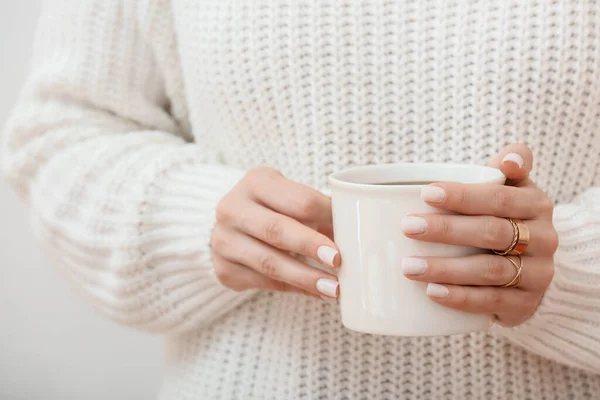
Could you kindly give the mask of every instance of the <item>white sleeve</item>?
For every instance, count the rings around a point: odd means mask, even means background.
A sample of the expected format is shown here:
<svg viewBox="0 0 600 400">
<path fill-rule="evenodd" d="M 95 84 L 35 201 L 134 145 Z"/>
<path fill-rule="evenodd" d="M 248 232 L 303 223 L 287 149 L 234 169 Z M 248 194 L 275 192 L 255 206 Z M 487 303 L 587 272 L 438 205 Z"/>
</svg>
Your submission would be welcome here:
<svg viewBox="0 0 600 400">
<path fill-rule="evenodd" d="M 172 17 L 168 1 L 104 0 L 53 0 L 47 2 L 41 18 L 36 42 L 33 71 L 5 131 L 2 148 L 2 169 L 6 178 L 29 206 L 34 232 L 59 265 L 98 309 L 115 320 L 141 329 L 171 333 L 191 330 L 209 323 L 251 297 L 253 292 L 235 292 L 223 287 L 215 276 L 208 247 L 216 203 L 243 175 L 244 171 L 218 164 L 212 152 L 193 142 L 168 111 L 169 97 L 153 51 L 154 44 L 168 39 L 155 24 Z"/>
<path fill-rule="evenodd" d="M 531 351 L 564 364 L 600 373 L 600 187 L 592 187 L 582 194 L 573 203 L 556 206 L 554 213 L 554 225 L 559 234 L 560 244 L 555 257 L 555 276 L 534 316 L 522 325 L 512 329 L 498 327 L 494 329 L 501 335 Z"/>
</svg>

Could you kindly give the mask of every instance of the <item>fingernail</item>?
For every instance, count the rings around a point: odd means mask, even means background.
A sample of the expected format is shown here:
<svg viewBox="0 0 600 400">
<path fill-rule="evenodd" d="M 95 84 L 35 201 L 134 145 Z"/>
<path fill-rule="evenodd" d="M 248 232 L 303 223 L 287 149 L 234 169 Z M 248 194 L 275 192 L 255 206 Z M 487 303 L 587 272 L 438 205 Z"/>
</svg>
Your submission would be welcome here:
<svg viewBox="0 0 600 400">
<path fill-rule="evenodd" d="M 421 198 L 423 201 L 436 203 L 440 203 L 444 201 L 446 197 L 446 193 L 445 190 L 437 186 L 433 186 L 429 185 L 422 188 L 421 193 Z"/>
<path fill-rule="evenodd" d="M 427 263 L 424 259 L 416 258 L 403 258 L 402 263 L 402 269 L 404 274 L 413 275 L 419 275 L 425 273 L 427 269 Z"/>
<path fill-rule="evenodd" d="M 424 218 L 420 217 L 411 216 L 407 216 L 402 219 L 400 226 L 401 230 L 405 233 L 410 234 L 416 234 L 425 232 L 428 226 L 427 222 Z"/>
<path fill-rule="evenodd" d="M 330 266 L 333 266 L 335 257 L 339 254 L 339 252 L 333 248 L 332 248 L 328 246 L 320 246 L 317 250 L 317 255 L 320 260 L 324 263 Z"/>
<path fill-rule="evenodd" d="M 448 288 L 446 286 L 434 283 L 429 283 L 426 290 L 426 294 L 429 296 L 439 298 L 444 298 L 448 296 L 449 292 Z"/>
<path fill-rule="evenodd" d="M 337 299 L 325 296 L 320 296 L 322 300 L 323 300 L 327 302 L 333 303 L 337 303 Z"/>
<path fill-rule="evenodd" d="M 339 297 L 337 292 L 339 284 L 337 281 L 330 279 L 324 278 L 320 278 L 317 282 L 316 286 L 318 291 L 323 294 L 330 297 L 335 298 Z"/>
<path fill-rule="evenodd" d="M 519 168 L 522 168 L 524 164 L 524 160 L 523 159 L 519 154 L 515 153 L 509 153 L 504 156 L 504 157 L 502 161 L 503 163 L 508 161 L 517 164 Z"/>
</svg>

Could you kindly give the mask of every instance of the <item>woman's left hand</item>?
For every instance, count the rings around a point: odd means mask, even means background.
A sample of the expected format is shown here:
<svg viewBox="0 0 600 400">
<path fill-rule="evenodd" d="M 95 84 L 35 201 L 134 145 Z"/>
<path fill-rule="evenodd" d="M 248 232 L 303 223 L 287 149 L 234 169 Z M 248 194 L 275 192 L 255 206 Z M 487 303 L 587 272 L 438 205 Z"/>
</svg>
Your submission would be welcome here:
<svg viewBox="0 0 600 400">
<path fill-rule="evenodd" d="M 462 215 L 428 214 L 416 214 L 405 217 L 401 227 L 407 237 L 418 240 L 458 245 L 465 245 L 500 251 L 507 249 L 513 240 L 513 228 L 508 218 L 522 220 L 530 230 L 530 242 L 522 258 L 521 281 L 517 287 L 502 287 L 514 279 L 516 272 L 515 266 L 505 257 L 493 253 L 454 258 L 429 257 L 409 258 L 403 260 L 403 272 L 411 280 L 429 282 L 427 293 L 431 299 L 442 305 L 452 308 L 476 313 L 495 314 L 498 323 L 504 326 L 517 326 L 533 315 L 554 275 L 554 264 L 553 257 L 558 245 L 558 237 L 552 223 L 553 203 L 528 177 L 533 161 L 532 151 L 526 146 L 518 143 L 508 146 L 490 162 L 491 166 L 499 168 L 508 177 L 506 186 L 486 184 L 435 183 L 424 188 L 422 192 L 422 199 L 433 207 L 454 212 Z"/>
</svg>

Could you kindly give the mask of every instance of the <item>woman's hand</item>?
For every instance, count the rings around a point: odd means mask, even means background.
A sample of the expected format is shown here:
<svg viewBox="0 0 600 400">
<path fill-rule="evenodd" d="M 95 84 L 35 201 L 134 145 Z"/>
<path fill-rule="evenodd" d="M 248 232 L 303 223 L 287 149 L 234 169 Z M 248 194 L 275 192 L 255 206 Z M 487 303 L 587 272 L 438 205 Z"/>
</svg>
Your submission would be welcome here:
<svg viewBox="0 0 600 400">
<path fill-rule="evenodd" d="M 514 144 L 504 149 L 490 164 L 501 169 L 508 179 L 507 186 L 488 184 L 435 183 L 423 189 L 421 198 L 433 207 L 458 213 L 463 215 L 422 214 L 407 216 L 403 221 L 402 228 L 406 236 L 423 241 L 472 246 L 493 250 L 504 250 L 509 247 L 513 238 L 513 228 L 507 218 L 523 220 L 530 232 L 530 243 L 522 257 L 523 266 L 520 284 L 516 287 L 502 287 L 515 277 L 516 269 L 505 256 L 485 254 L 456 258 L 423 257 L 403 259 L 403 271 L 409 279 L 428 282 L 427 293 L 432 300 L 447 307 L 477 313 L 494 314 L 501 325 L 514 326 L 521 324 L 534 313 L 553 277 L 554 271 L 553 257 L 558 245 L 558 237 L 552 223 L 553 203 L 528 177 L 533 161 L 531 150 L 526 145 Z"/>
<path fill-rule="evenodd" d="M 221 283 L 228 287 L 239 291 L 252 288 L 309 294 L 327 299 L 338 297 L 338 284 L 336 276 L 305 264 L 290 254 L 296 254 L 317 260 L 328 267 L 338 267 L 340 263 L 339 251 L 331 239 L 332 229 L 331 203 L 328 197 L 309 187 L 286 179 L 278 172 L 269 168 L 257 168 L 250 171 L 220 202 L 216 210 L 217 220 L 212 233 L 211 245 L 215 271 Z"/>
</svg>

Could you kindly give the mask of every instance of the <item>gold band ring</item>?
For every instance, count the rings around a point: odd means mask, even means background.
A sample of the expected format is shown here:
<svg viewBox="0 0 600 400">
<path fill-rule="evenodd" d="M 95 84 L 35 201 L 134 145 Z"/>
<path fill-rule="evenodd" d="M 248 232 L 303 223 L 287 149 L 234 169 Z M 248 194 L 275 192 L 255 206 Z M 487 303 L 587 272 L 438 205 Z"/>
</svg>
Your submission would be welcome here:
<svg viewBox="0 0 600 400">
<path fill-rule="evenodd" d="M 529 244 L 530 240 L 530 232 L 528 227 L 523 221 L 519 220 L 514 220 L 517 226 L 518 236 L 517 243 L 513 250 L 508 255 L 519 255 L 523 254 L 526 250 Z"/>
<path fill-rule="evenodd" d="M 523 221 L 519 220 L 514 220 L 511 218 L 505 218 L 510 222 L 513 229 L 513 238 L 508 248 L 502 251 L 494 250 L 493 251 L 495 254 L 503 256 L 510 255 L 519 255 L 523 254 L 526 250 L 528 246 L 530 239 L 530 234 L 529 229 Z"/>
</svg>

